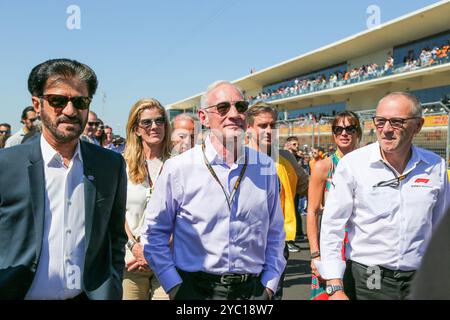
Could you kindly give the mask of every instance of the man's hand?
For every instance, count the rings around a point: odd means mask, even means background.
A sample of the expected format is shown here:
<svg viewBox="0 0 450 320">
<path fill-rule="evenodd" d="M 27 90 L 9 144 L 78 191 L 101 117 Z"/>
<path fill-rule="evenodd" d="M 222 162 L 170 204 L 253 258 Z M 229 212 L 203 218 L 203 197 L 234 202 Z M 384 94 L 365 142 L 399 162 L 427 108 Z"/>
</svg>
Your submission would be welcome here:
<svg viewBox="0 0 450 320">
<path fill-rule="evenodd" d="M 175 297 L 178 291 L 181 286 L 181 284 L 179 284 L 177 285 L 169 291 L 168 295 L 170 300 L 174 300 Z"/>
<path fill-rule="evenodd" d="M 132 249 L 132 253 L 135 259 L 132 260 L 127 263 L 127 271 L 131 272 L 134 271 L 147 271 L 147 272 L 151 271 L 151 269 L 148 264 L 143 254 L 143 249 L 141 244 L 140 243 L 136 243 L 133 247 Z"/>
</svg>

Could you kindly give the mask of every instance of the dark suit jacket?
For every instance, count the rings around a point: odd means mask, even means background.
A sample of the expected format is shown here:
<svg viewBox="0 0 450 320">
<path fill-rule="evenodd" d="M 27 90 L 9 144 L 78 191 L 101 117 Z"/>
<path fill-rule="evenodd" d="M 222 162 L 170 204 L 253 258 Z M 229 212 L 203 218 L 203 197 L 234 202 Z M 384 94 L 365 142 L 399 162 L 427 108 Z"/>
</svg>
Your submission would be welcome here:
<svg viewBox="0 0 450 320">
<path fill-rule="evenodd" d="M 45 199 L 44 165 L 40 145 L 40 139 L 34 139 L 29 143 L 0 150 L 0 299 L 23 299 L 31 286 L 39 263 L 44 229 Z M 85 262 L 82 289 L 90 299 L 122 299 L 122 277 L 124 265 L 124 248 L 127 238 L 124 228 L 126 204 L 127 181 L 124 160 L 119 154 L 82 141 L 80 146 L 83 160 L 85 207 Z"/>
<path fill-rule="evenodd" d="M 450 208 L 449 208 L 432 237 L 424 256 L 420 267 L 413 282 L 412 289 L 412 299 L 419 300 L 450 300 Z"/>
</svg>

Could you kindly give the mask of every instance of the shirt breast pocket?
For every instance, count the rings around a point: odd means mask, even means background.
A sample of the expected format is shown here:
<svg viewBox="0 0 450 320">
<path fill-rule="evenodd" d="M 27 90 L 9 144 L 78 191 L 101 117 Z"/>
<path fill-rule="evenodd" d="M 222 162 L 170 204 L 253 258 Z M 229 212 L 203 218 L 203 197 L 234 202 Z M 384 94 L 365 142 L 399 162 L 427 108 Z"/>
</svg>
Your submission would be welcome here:
<svg viewBox="0 0 450 320">
<path fill-rule="evenodd" d="M 390 216 L 394 209 L 395 203 L 395 199 L 398 195 L 396 190 L 394 190 L 390 187 L 379 187 L 365 190 L 361 193 L 360 202 L 357 207 L 365 208 L 371 218 L 372 217 L 376 222 L 376 220 Z M 356 201 L 358 198 L 356 195 Z"/>
</svg>

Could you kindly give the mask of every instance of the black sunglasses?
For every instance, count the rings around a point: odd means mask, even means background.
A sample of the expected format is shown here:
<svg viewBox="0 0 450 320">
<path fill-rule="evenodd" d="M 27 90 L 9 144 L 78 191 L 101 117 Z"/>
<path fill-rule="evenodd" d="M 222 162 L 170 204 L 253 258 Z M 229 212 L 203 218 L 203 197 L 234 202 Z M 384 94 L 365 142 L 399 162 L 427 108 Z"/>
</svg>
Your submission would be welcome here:
<svg viewBox="0 0 450 320">
<path fill-rule="evenodd" d="M 349 134 L 354 134 L 356 132 L 357 128 L 355 125 L 349 125 L 351 126 L 344 127 L 340 126 L 336 126 L 332 128 L 333 133 L 336 135 L 341 135 L 344 130 Z"/>
<path fill-rule="evenodd" d="M 4 135 L 9 134 L 12 132 L 7 130 L 6 131 L 2 130 L 1 130 L 0 129 L 0 134 Z"/>
<path fill-rule="evenodd" d="M 97 126 L 101 125 L 100 124 L 100 122 L 90 121 L 89 120 L 88 124 L 90 127 Z"/>
<path fill-rule="evenodd" d="M 67 96 L 54 94 L 48 94 L 38 97 L 44 99 L 48 101 L 49 105 L 54 108 L 65 108 L 67 105 L 69 101 L 71 101 L 74 107 L 79 110 L 83 110 L 88 109 L 92 99 L 89 97 L 80 96 L 74 97 Z"/>
<path fill-rule="evenodd" d="M 227 102 L 223 102 L 204 108 L 205 109 L 216 107 L 217 111 L 219 115 L 224 116 L 230 111 L 232 104 L 231 102 L 225 101 Z M 245 101 L 236 101 L 234 103 L 236 110 L 240 113 L 244 113 L 248 110 L 249 102 Z"/>
<path fill-rule="evenodd" d="M 157 117 L 159 118 L 151 119 L 141 119 L 139 122 L 139 126 L 143 128 L 143 129 L 147 129 L 150 128 L 154 122 L 156 126 L 160 126 L 164 125 L 166 121 L 165 117 Z"/>
</svg>

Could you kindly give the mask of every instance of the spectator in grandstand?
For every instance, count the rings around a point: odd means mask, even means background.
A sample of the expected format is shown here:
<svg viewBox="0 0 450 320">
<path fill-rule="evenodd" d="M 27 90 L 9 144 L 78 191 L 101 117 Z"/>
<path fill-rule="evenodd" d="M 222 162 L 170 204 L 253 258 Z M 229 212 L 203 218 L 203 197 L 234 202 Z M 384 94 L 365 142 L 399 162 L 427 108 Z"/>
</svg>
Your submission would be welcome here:
<svg viewBox="0 0 450 320">
<path fill-rule="evenodd" d="M 99 121 L 96 113 L 92 111 L 89 111 L 89 116 L 88 121 L 83 133 L 80 137 L 81 140 L 101 146 L 99 142 L 95 137 L 97 130 L 100 125 L 100 121 Z"/>
<path fill-rule="evenodd" d="M 279 152 L 272 155 L 272 141 L 277 138 L 274 132 L 278 115 L 276 108 L 263 102 L 254 105 L 247 111 L 247 115 L 249 142 L 249 146 L 258 151 L 266 153 L 274 159 L 280 184 L 280 197 L 284 218 L 284 225 L 286 233 L 284 255 L 285 259 L 289 260 L 289 252 L 299 252 L 300 248 L 294 244 L 296 233 L 296 213 L 297 209 L 294 201 L 296 195 L 303 196 L 307 194 L 308 176 L 298 163 L 292 153 L 286 150 L 276 150 Z M 273 299 L 281 300 L 282 296 L 284 279 L 284 271 Z"/>
<path fill-rule="evenodd" d="M 33 300 L 86 299 L 121 299 L 124 252 L 126 237 L 124 229 L 126 185 L 125 164 L 121 156 L 78 140 L 87 121 L 90 102 L 97 88 L 97 77 L 91 68 L 74 60 L 62 59 L 52 59 L 33 67 L 28 79 L 28 86 L 34 108 L 42 116 L 42 135 L 25 145 L 0 150 L 0 209 L 1 215 L 0 226 L 2 239 L 11 239 L 0 243 L 0 299 L 29 299 Z"/>
<path fill-rule="evenodd" d="M 239 89 L 227 81 L 218 81 L 209 86 L 202 98 L 199 113 L 200 122 L 211 131 L 204 143 L 166 161 L 164 167 L 146 211 L 146 222 L 142 236 L 145 256 L 166 291 L 173 298 L 182 300 L 223 299 L 270 299 L 275 291 L 286 264 L 283 253 L 285 235 L 282 210 L 280 205 L 278 179 L 273 161 L 266 155 L 243 145 L 248 103 Z M 173 249 L 169 245 L 169 238 L 173 235 Z"/>
<path fill-rule="evenodd" d="M 172 146 L 172 150 L 171 152 L 172 156 L 182 153 L 190 149 L 195 145 L 196 141 L 196 137 L 199 131 L 198 119 L 195 115 L 187 113 L 183 113 L 174 117 L 172 121 L 172 134 L 171 138 Z"/>
<path fill-rule="evenodd" d="M 374 121 L 378 142 L 352 152 L 341 159 L 334 174 L 323 215 L 320 239 L 321 261 L 315 262 L 322 278 L 327 280 L 327 292 L 331 299 L 404 299 L 409 296 L 411 283 L 432 234 L 445 212 L 450 200 L 450 189 L 445 161 L 436 154 L 417 147 L 412 144 L 413 137 L 420 132 L 424 121 L 420 104 L 417 98 L 408 93 L 394 92 L 382 98 L 378 104 Z M 340 248 L 345 236 L 345 226 L 347 226 L 349 243 L 346 252 L 347 263 L 343 262 Z M 366 285 L 372 281 L 372 285 Z"/>
<path fill-rule="evenodd" d="M 311 255 L 312 282 L 311 289 L 311 300 L 328 300 L 328 296 L 325 291 L 326 282 L 320 280 L 320 275 L 315 265 L 315 261 L 320 261 L 319 237 L 319 217 L 331 186 L 333 175 L 340 159 L 357 148 L 362 135 L 360 123 L 357 115 L 350 111 L 344 111 L 336 115 L 332 123 L 332 128 L 333 138 L 336 145 L 337 149 L 334 153 L 330 153 L 330 157 L 318 162 L 315 166 L 310 179 L 308 197 L 307 220 L 307 232 Z M 343 245 L 343 253 L 345 248 Z"/>
<path fill-rule="evenodd" d="M 155 274 L 149 267 L 145 259 L 141 242 L 141 233 L 145 218 L 144 212 L 153 193 L 155 185 L 158 180 L 165 161 L 170 158 L 170 127 L 167 114 L 160 102 L 152 98 L 138 100 L 131 108 L 126 126 L 127 142 L 124 155 L 127 165 L 128 180 L 125 229 L 128 237 L 125 259 L 126 267 L 123 280 L 123 300 L 168 300 L 168 296 L 162 288 Z"/>
<path fill-rule="evenodd" d="M 22 129 L 13 135 L 8 138 L 5 144 L 5 148 L 15 146 L 21 144 L 23 139 L 25 135 L 31 132 L 34 132 L 35 128 L 35 122 L 38 118 L 33 106 L 27 106 L 22 112 L 21 118 L 21 122 L 23 125 Z"/>
</svg>

